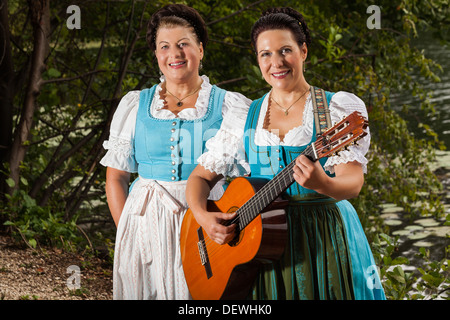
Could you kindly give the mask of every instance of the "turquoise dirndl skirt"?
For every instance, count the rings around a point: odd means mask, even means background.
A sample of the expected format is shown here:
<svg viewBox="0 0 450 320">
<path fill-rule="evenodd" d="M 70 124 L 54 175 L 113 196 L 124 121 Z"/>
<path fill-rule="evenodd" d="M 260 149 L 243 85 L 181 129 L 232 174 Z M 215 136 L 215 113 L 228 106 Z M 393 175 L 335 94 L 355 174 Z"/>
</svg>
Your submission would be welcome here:
<svg viewBox="0 0 450 320">
<path fill-rule="evenodd" d="M 338 300 L 382 300 L 386 299 L 384 294 L 370 247 L 354 207 L 346 200 L 337 202 L 332 199 L 317 199 L 319 200 L 291 202 L 286 211 L 288 224 L 288 241 L 284 254 L 280 260 L 269 264 L 263 265 L 258 275 L 252 290 L 250 298 L 261 300 L 261 299 Z"/>
</svg>

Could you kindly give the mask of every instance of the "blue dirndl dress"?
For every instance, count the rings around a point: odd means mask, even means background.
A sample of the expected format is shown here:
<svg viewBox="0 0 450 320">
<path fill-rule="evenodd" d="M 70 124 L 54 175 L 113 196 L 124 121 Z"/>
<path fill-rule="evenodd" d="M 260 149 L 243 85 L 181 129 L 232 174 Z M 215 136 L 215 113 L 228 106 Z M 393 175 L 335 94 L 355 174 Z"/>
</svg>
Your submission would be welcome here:
<svg viewBox="0 0 450 320">
<path fill-rule="evenodd" d="M 252 299 L 335 299 L 386 300 L 371 250 L 358 216 L 353 206 L 347 200 L 339 201 L 305 188 L 295 182 L 283 193 L 283 198 L 290 201 L 286 211 L 288 226 L 288 241 L 282 258 L 278 261 L 263 265 L 257 277 L 251 293 Z M 251 177 L 259 177 L 271 179 L 305 150 L 307 146 L 315 141 L 316 133 L 315 125 L 312 138 L 308 145 L 299 147 L 289 146 L 259 146 L 255 144 L 254 134 L 264 96 L 251 104 L 245 127 L 244 147 L 251 170 Z M 326 96 L 329 103 L 333 94 L 328 92 Z M 323 167 L 327 159 L 324 158 L 319 160 Z"/>
</svg>

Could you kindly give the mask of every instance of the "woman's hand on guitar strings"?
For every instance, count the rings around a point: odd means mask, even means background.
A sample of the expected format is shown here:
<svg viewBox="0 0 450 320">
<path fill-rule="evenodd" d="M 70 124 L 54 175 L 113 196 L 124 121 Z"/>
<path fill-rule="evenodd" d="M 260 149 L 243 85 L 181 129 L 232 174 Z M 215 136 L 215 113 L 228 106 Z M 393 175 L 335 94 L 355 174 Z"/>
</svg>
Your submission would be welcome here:
<svg viewBox="0 0 450 320">
<path fill-rule="evenodd" d="M 203 214 L 202 224 L 201 224 L 204 230 L 208 235 L 210 239 L 221 245 L 227 243 L 233 239 L 235 235 L 236 224 L 227 225 L 227 222 L 235 218 L 237 213 L 208 212 L 205 214 Z"/>
</svg>

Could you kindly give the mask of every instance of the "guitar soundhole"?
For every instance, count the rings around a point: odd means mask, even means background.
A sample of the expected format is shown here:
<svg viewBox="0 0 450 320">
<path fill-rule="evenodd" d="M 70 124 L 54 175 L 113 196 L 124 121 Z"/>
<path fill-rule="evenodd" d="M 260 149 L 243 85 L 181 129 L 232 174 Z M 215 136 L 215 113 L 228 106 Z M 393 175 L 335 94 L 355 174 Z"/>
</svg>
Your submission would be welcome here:
<svg viewBox="0 0 450 320">
<path fill-rule="evenodd" d="M 243 237 L 244 231 L 243 229 L 242 231 L 241 231 L 229 242 L 228 243 L 229 246 L 234 247 L 238 245 L 241 241 Z"/>
<path fill-rule="evenodd" d="M 232 247 L 238 246 L 241 241 L 243 237 L 244 233 L 244 230 L 240 230 L 233 239 L 227 244 Z M 234 207 L 236 206 L 232 207 L 226 212 L 229 213 L 233 213 L 238 210 L 238 207 Z"/>
</svg>

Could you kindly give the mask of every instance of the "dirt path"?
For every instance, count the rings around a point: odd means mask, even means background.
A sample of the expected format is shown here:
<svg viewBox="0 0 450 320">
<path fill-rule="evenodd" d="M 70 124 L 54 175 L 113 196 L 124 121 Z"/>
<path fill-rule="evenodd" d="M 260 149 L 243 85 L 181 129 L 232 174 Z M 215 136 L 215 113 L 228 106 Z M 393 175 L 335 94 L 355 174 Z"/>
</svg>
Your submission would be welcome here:
<svg viewBox="0 0 450 320">
<path fill-rule="evenodd" d="M 112 300 L 112 266 L 97 258 L 87 258 L 74 254 L 55 249 L 46 249 L 39 251 L 35 251 L 29 248 L 23 248 L 16 245 L 7 237 L 0 235 L 0 300 Z"/>
</svg>

